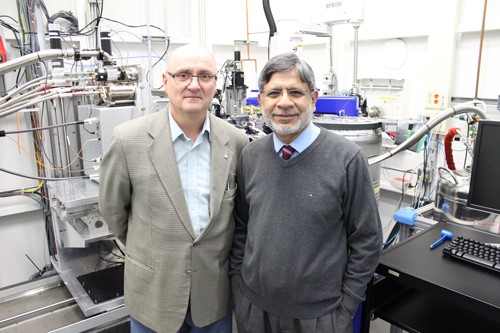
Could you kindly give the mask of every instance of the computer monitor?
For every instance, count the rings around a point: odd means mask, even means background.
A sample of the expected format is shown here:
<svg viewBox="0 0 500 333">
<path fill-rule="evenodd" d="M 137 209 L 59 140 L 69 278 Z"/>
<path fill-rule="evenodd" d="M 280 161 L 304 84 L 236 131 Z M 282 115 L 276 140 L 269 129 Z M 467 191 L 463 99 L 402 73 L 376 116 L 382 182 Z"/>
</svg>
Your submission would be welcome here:
<svg viewBox="0 0 500 333">
<path fill-rule="evenodd" d="M 467 201 L 467 206 L 476 209 L 493 213 L 500 214 L 500 121 L 488 120 L 480 120 L 478 124 L 478 130 L 473 151 L 474 153 L 472 165 L 472 171 L 470 184 Z"/>
</svg>

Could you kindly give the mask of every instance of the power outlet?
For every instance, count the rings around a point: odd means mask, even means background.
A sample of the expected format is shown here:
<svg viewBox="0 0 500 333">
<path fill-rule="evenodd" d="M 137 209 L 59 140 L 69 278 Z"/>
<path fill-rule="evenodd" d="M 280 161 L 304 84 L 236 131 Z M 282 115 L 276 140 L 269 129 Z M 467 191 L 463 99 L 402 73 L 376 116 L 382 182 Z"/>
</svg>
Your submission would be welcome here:
<svg viewBox="0 0 500 333">
<path fill-rule="evenodd" d="M 437 90 L 430 90 L 427 94 L 426 105 L 426 109 L 441 110 L 443 110 L 449 107 L 448 95 L 446 92 Z"/>
</svg>

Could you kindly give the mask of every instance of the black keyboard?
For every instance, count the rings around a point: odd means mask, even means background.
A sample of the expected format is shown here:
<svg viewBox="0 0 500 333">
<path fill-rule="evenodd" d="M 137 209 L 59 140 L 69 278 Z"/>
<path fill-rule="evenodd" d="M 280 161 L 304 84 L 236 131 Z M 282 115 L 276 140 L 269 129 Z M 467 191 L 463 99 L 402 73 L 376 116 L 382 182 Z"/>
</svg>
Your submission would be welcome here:
<svg viewBox="0 0 500 333">
<path fill-rule="evenodd" d="M 500 273 L 500 249 L 499 247 L 488 244 L 472 239 L 459 236 L 450 241 L 443 250 L 443 254 L 447 255 L 453 258 L 487 268 Z"/>
</svg>

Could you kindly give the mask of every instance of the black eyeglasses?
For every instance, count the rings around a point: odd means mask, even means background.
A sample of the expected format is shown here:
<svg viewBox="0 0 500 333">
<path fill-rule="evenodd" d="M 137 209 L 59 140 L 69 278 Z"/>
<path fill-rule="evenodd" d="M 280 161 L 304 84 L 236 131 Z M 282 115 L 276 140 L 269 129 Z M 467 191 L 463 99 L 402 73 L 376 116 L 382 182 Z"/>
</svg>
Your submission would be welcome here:
<svg viewBox="0 0 500 333">
<path fill-rule="evenodd" d="M 196 77 L 200 83 L 206 83 L 206 84 L 214 82 L 214 81 L 217 77 L 217 75 L 209 74 L 201 74 L 197 75 L 188 73 L 180 73 L 174 74 L 167 71 L 167 74 L 173 78 L 176 83 L 184 83 L 191 82 L 194 76 L 195 77 Z"/>
<path fill-rule="evenodd" d="M 276 89 L 270 89 L 266 91 L 261 92 L 266 98 L 274 100 L 274 99 L 278 99 L 282 97 L 285 91 L 288 97 L 289 98 L 293 100 L 298 100 L 303 98 L 309 93 L 313 92 L 315 90 L 307 90 L 296 88 L 292 88 L 290 89 L 286 89 L 282 90 Z"/>
</svg>

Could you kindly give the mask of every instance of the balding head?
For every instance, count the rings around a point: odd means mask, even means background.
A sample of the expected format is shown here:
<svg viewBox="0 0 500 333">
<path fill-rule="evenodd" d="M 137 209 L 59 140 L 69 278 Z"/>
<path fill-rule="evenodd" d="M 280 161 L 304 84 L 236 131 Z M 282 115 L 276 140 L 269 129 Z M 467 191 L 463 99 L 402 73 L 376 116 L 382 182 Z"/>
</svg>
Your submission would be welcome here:
<svg viewBox="0 0 500 333">
<path fill-rule="evenodd" d="M 176 66 L 180 60 L 191 59 L 198 59 L 207 63 L 211 65 L 214 74 L 217 70 L 215 60 L 212 54 L 205 48 L 200 45 L 196 44 L 188 44 L 180 47 L 171 53 L 169 60 L 167 62 L 167 71 L 173 72 Z"/>
</svg>

